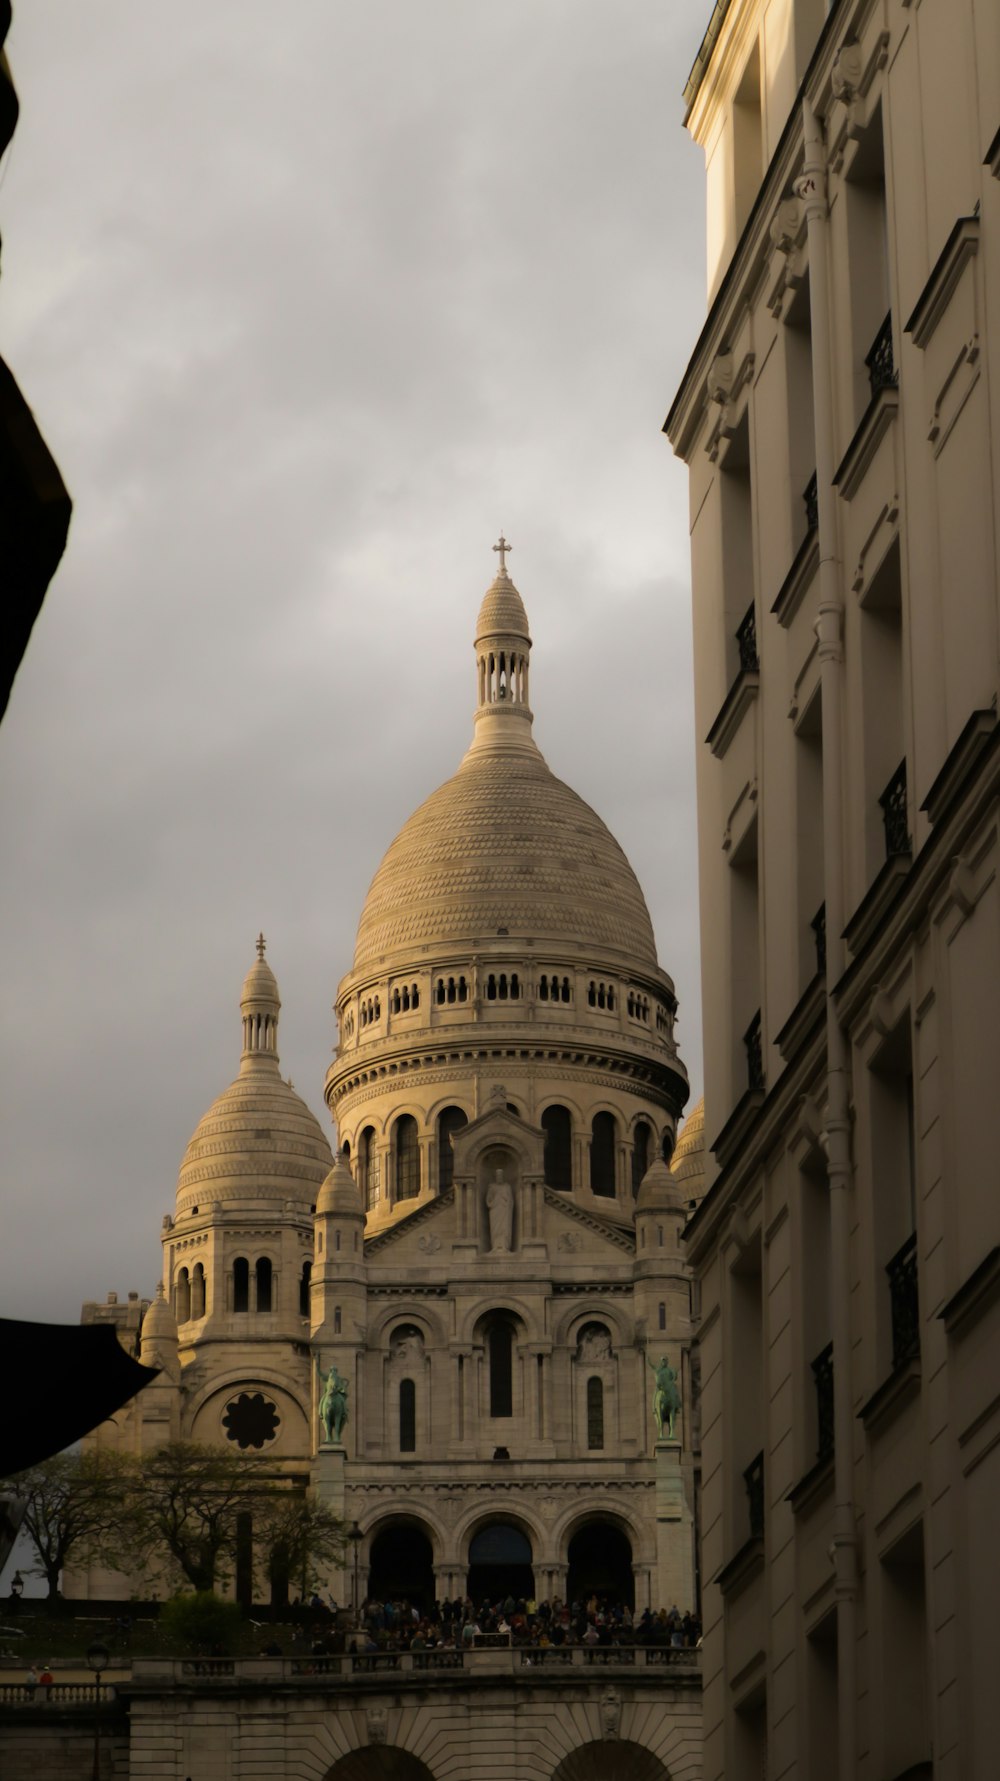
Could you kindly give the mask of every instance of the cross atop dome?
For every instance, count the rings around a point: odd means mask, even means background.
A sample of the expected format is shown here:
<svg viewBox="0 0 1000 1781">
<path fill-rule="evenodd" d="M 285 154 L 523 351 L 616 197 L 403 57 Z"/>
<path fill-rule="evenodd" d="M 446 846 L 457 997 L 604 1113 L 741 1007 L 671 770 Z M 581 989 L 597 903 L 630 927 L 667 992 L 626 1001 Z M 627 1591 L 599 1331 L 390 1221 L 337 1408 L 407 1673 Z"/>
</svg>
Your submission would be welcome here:
<svg viewBox="0 0 1000 1781">
<path fill-rule="evenodd" d="M 258 959 L 263 960 L 265 955 L 266 945 L 265 938 L 262 931 L 260 931 L 257 938 L 256 945 Z"/>
<path fill-rule="evenodd" d="M 499 573 L 503 575 L 507 574 L 505 556 L 514 548 L 508 544 L 502 532 L 501 533 L 499 540 L 493 547 L 493 551 L 499 553 L 500 557 Z"/>
</svg>

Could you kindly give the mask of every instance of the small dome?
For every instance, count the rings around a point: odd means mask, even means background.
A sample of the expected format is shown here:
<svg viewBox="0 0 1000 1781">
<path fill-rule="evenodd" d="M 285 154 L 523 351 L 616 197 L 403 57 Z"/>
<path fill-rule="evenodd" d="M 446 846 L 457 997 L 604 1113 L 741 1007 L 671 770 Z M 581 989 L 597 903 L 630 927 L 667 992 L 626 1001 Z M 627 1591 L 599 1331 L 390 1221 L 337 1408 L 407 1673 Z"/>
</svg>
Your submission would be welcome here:
<svg viewBox="0 0 1000 1781">
<path fill-rule="evenodd" d="M 502 571 L 495 579 L 484 596 L 479 613 L 476 630 L 476 640 L 492 636 L 516 636 L 531 642 L 526 611 L 520 595 L 506 571 Z"/>
<path fill-rule="evenodd" d="M 343 1152 L 339 1152 L 330 1171 L 322 1185 L 316 1205 L 316 1215 L 344 1214 L 361 1217 L 363 1213 L 360 1193 Z"/>
<path fill-rule="evenodd" d="M 174 1313 L 165 1296 L 162 1280 L 157 1286 L 156 1295 L 146 1312 L 141 1325 L 140 1359 L 145 1366 L 161 1366 L 172 1358 L 171 1350 L 176 1351 L 178 1344 L 178 1328 Z"/>
<path fill-rule="evenodd" d="M 651 1163 L 641 1182 L 636 1203 L 636 1213 L 676 1211 L 683 1209 L 683 1202 L 677 1183 L 662 1157 L 657 1155 Z"/>
<path fill-rule="evenodd" d="M 686 1119 L 673 1154 L 671 1165 L 671 1173 L 680 1186 L 685 1203 L 695 1200 L 700 1200 L 704 1193 L 705 1153 L 705 1120 L 704 1097 L 694 1105 Z"/>
<path fill-rule="evenodd" d="M 179 1174 L 176 1209 L 178 1216 L 212 1205 L 262 1202 L 308 1215 L 333 1161 L 331 1146 L 313 1113 L 279 1073 L 277 1050 L 277 1020 L 280 1001 L 276 979 L 263 957 L 264 940 L 258 937 L 258 956 L 245 980 L 242 993 L 243 1047 L 239 1077 L 220 1095 L 200 1121 L 188 1145 Z"/>
</svg>

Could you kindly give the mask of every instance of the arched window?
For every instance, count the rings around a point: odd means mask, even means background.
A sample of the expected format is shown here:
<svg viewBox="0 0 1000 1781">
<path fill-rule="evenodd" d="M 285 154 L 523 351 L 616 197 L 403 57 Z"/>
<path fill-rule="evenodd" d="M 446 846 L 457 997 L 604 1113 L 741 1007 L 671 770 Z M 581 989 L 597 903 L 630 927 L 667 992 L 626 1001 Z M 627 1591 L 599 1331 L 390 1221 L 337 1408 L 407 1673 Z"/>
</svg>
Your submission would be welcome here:
<svg viewBox="0 0 1000 1781">
<path fill-rule="evenodd" d="M 589 1450 L 601 1450 L 604 1446 L 604 1425 L 603 1382 L 599 1376 L 590 1376 L 587 1381 L 587 1444 Z"/>
<path fill-rule="evenodd" d="M 466 1002 L 468 998 L 468 987 L 465 977 L 460 975 L 458 989 L 458 999 L 460 1003 Z"/>
<path fill-rule="evenodd" d="M 417 1197 L 420 1191 L 420 1162 L 417 1126 L 414 1117 L 404 1114 L 397 1119 L 394 1129 L 395 1175 L 395 1198 L 399 1201 Z"/>
<path fill-rule="evenodd" d="M 546 1002 L 549 998 L 549 985 L 548 978 L 543 975 L 539 982 L 539 999 Z"/>
<path fill-rule="evenodd" d="M 378 1176 L 378 1161 L 376 1149 L 374 1128 L 369 1126 L 362 1132 L 359 1144 L 360 1172 L 360 1182 L 365 1210 L 369 1211 L 377 1204 L 379 1183 Z"/>
<path fill-rule="evenodd" d="M 307 1259 L 303 1263 L 299 1286 L 299 1312 L 301 1316 L 308 1316 L 310 1312 L 310 1287 L 312 1263 Z"/>
<path fill-rule="evenodd" d="M 401 1453 L 414 1452 L 416 1447 L 416 1415 L 415 1384 L 412 1379 L 406 1378 L 401 1381 L 399 1389 L 399 1446 Z"/>
<path fill-rule="evenodd" d="M 246 1257 L 237 1257 L 233 1265 L 233 1312 L 245 1312 L 249 1310 L 249 1263 Z"/>
<path fill-rule="evenodd" d="M 499 1319 L 491 1325 L 488 1336 L 490 1391 L 490 1417 L 495 1418 L 512 1417 L 513 1364 L 512 1360 L 513 1330 L 508 1322 Z"/>
<path fill-rule="evenodd" d="M 541 1115 L 541 1124 L 545 1134 L 544 1161 L 544 1182 L 551 1188 L 569 1191 L 572 1186 L 572 1125 L 570 1113 L 564 1106 L 555 1105 L 546 1109 Z"/>
<path fill-rule="evenodd" d="M 664 1162 L 669 1166 L 673 1152 L 675 1143 L 675 1135 L 672 1129 L 668 1127 L 663 1134 L 661 1151 Z"/>
<path fill-rule="evenodd" d="M 191 1279 L 191 1316 L 193 1320 L 204 1318 L 206 1311 L 206 1284 L 203 1264 L 199 1262 L 194 1267 Z"/>
<path fill-rule="evenodd" d="M 643 1178 L 649 1168 L 651 1129 L 646 1122 L 640 1121 L 635 1128 L 633 1136 L 632 1161 L 632 1186 L 633 1198 L 637 1195 Z"/>
<path fill-rule="evenodd" d="M 665 1302 L 660 1302 L 658 1309 L 658 1327 L 660 1331 L 665 1331 L 666 1327 L 666 1307 Z"/>
<path fill-rule="evenodd" d="M 486 995 L 489 1000 L 497 1000 L 497 985 L 495 975 L 491 973 L 488 977 Z"/>
<path fill-rule="evenodd" d="M 569 1003 L 571 999 L 571 993 L 570 982 L 568 978 L 563 977 L 561 987 L 561 999 L 563 1003 Z"/>
<path fill-rule="evenodd" d="M 468 1123 L 467 1116 L 462 1109 L 453 1106 L 444 1109 L 439 1116 L 437 1125 L 438 1167 L 438 1190 L 442 1193 L 452 1186 L 454 1166 L 454 1155 L 451 1140 L 453 1133 L 459 1131 Z"/>
<path fill-rule="evenodd" d="M 616 1123 L 613 1114 L 601 1112 L 593 1116 L 590 1163 L 590 1184 L 592 1193 L 605 1197 L 615 1197 L 615 1171 Z"/>
<path fill-rule="evenodd" d="M 256 1308 L 258 1312 L 270 1312 L 272 1308 L 272 1286 L 273 1278 L 272 1263 L 268 1257 L 259 1257 L 256 1266 Z"/>
<path fill-rule="evenodd" d="M 417 984 L 412 984 L 410 992 L 410 1007 L 415 1010 L 419 1007 L 419 990 Z"/>
<path fill-rule="evenodd" d="M 435 1000 L 438 1005 L 444 1004 L 445 1000 L 445 984 L 442 977 L 437 980 L 435 991 Z"/>
<path fill-rule="evenodd" d="M 191 1298 L 189 1273 L 187 1268 L 183 1266 L 178 1273 L 175 1285 L 175 1314 L 178 1324 L 185 1323 L 191 1319 Z"/>
</svg>

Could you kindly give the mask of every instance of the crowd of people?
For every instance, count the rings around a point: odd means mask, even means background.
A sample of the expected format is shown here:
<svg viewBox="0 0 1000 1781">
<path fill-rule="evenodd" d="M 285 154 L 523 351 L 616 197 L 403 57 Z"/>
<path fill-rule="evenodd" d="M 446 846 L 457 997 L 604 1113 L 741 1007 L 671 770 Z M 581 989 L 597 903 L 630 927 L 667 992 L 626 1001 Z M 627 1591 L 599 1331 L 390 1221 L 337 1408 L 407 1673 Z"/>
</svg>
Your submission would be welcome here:
<svg viewBox="0 0 1000 1781">
<path fill-rule="evenodd" d="M 360 1626 L 351 1643 L 361 1652 L 467 1649 L 483 1643 L 509 1642 L 512 1646 L 546 1648 L 577 1645 L 588 1647 L 663 1646 L 694 1648 L 700 1643 L 701 1627 L 696 1614 L 676 1608 L 634 1612 L 627 1604 L 593 1592 L 587 1599 L 539 1601 L 511 1596 L 475 1605 L 470 1597 L 437 1603 L 426 1612 L 406 1600 L 364 1601 L 359 1612 Z"/>
</svg>

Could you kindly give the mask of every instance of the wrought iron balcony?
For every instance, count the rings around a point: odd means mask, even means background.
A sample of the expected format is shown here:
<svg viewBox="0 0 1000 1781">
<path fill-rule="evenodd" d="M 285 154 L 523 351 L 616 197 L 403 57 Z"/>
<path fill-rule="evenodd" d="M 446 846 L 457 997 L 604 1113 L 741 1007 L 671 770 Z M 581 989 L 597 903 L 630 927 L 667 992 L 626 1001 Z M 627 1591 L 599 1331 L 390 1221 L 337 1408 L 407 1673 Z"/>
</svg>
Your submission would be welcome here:
<svg viewBox="0 0 1000 1781">
<path fill-rule="evenodd" d="M 817 1461 L 822 1462 L 830 1457 L 834 1450 L 833 1346 L 832 1340 L 811 1363 L 816 1389 L 817 1413 Z"/>
<path fill-rule="evenodd" d="M 886 859 L 911 853 L 911 842 L 908 830 L 907 815 L 907 771 L 905 757 L 879 797 L 879 804 L 882 810 L 885 837 Z"/>
<path fill-rule="evenodd" d="M 755 609 L 752 603 L 736 631 L 736 637 L 738 648 L 740 672 L 756 672 L 759 668 L 759 662 L 757 645 Z"/>
<path fill-rule="evenodd" d="M 763 1538 L 765 1525 L 764 1468 L 764 1455 L 762 1450 L 744 1471 L 743 1476 L 748 1499 L 750 1528 L 750 1539 Z"/>
<path fill-rule="evenodd" d="M 871 397 L 875 397 L 884 389 L 898 387 L 898 374 L 894 360 L 891 311 L 886 317 L 865 360 L 869 378 Z"/>
<path fill-rule="evenodd" d="M 817 474 L 814 470 L 803 492 L 803 499 L 805 507 L 808 532 L 815 532 L 818 528 L 818 493 Z"/>
<path fill-rule="evenodd" d="M 762 1050 L 761 1011 L 757 1010 L 743 1038 L 747 1059 L 748 1087 L 750 1091 L 763 1091 L 765 1084 Z"/>
<path fill-rule="evenodd" d="M 893 1368 L 897 1368 L 920 1353 L 919 1301 L 916 1234 L 912 1233 L 885 1267 L 890 1289 Z"/>
<path fill-rule="evenodd" d="M 818 975 L 825 976 L 827 960 L 826 945 L 826 910 L 824 901 L 810 923 L 815 943 L 816 968 Z"/>
</svg>

